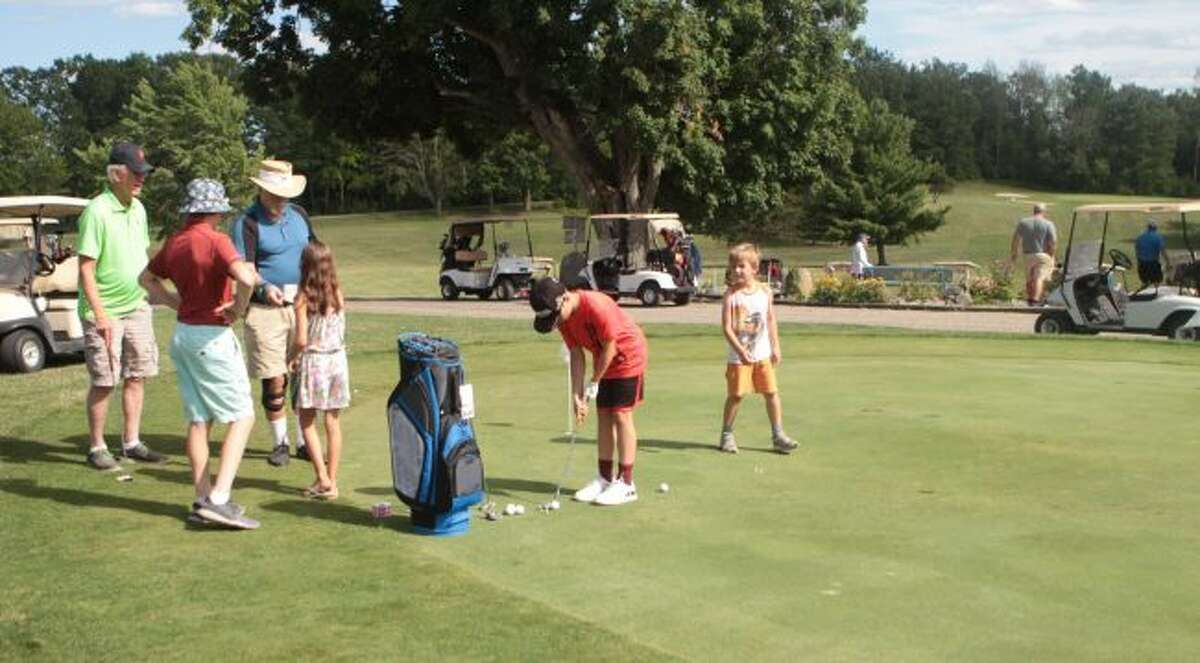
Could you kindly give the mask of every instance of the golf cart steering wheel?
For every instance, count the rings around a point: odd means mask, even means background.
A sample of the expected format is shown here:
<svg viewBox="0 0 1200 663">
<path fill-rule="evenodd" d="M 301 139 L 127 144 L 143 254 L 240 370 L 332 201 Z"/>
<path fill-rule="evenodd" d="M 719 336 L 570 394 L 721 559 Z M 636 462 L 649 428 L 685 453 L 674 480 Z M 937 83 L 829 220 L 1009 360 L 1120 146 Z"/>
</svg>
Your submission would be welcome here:
<svg viewBox="0 0 1200 663">
<path fill-rule="evenodd" d="M 40 276 L 48 276 L 54 273 L 56 265 L 50 256 L 44 253 L 38 252 L 36 255 L 36 264 L 35 275 Z"/>
<path fill-rule="evenodd" d="M 1124 269 L 1129 269 L 1134 265 L 1131 259 L 1128 255 L 1117 249 L 1111 249 L 1109 252 L 1109 256 L 1115 268 L 1116 267 L 1120 267 Z"/>
</svg>

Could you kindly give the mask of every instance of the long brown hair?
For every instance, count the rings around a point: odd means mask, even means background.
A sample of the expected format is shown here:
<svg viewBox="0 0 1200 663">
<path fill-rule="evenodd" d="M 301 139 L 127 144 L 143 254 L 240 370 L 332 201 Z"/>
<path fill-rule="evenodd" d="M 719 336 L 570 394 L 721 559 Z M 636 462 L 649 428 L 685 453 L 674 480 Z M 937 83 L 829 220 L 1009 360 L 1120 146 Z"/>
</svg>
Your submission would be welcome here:
<svg viewBox="0 0 1200 663">
<path fill-rule="evenodd" d="M 306 300 L 307 308 L 312 311 L 318 311 L 322 315 L 341 310 L 340 287 L 334 262 L 332 252 L 327 245 L 319 241 L 311 241 L 302 252 L 300 286 Z"/>
</svg>

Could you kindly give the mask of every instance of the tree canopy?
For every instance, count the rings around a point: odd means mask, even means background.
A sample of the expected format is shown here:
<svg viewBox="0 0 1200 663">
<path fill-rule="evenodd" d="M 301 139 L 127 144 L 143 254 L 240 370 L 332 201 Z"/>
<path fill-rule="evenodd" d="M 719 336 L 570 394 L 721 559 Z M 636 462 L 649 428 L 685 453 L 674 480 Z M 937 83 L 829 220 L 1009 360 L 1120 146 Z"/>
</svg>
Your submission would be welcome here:
<svg viewBox="0 0 1200 663">
<path fill-rule="evenodd" d="M 847 82 L 845 56 L 865 11 L 860 0 L 759 0 L 750 2 L 633 0 L 479 0 L 429 3 L 320 0 L 188 0 L 193 20 L 186 35 L 196 44 L 211 37 L 246 61 L 255 94 L 269 96 L 299 90 L 313 112 L 348 135 L 397 138 L 445 123 L 467 152 L 469 143 L 524 127 L 537 133 L 597 211 L 649 210 L 660 200 L 689 211 L 697 222 L 712 224 L 729 218 L 762 217 L 780 201 L 786 189 L 820 180 L 826 163 L 844 157 L 840 118 L 853 91 Z M 322 54 L 303 47 L 299 27 L 304 20 L 329 47 Z"/>
</svg>

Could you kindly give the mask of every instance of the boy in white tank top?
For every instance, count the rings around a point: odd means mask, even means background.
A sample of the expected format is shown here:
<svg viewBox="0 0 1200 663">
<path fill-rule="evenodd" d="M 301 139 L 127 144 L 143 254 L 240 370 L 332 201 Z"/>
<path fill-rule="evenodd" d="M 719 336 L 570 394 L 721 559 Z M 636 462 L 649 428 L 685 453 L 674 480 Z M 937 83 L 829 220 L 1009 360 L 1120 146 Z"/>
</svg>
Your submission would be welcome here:
<svg viewBox="0 0 1200 663">
<path fill-rule="evenodd" d="M 738 449 L 733 433 L 733 425 L 743 397 L 750 393 L 763 393 L 772 430 L 772 447 L 778 453 L 789 454 L 799 446 L 785 433 L 782 423 L 782 408 L 773 367 L 781 361 L 781 355 L 772 292 L 769 287 L 757 281 L 760 255 L 754 245 L 746 243 L 733 247 L 729 252 L 728 285 L 723 302 L 722 323 L 729 350 L 726 374 L 727 392 L 719 449 L 724 452 L 737 453 Z"/>
</svg>

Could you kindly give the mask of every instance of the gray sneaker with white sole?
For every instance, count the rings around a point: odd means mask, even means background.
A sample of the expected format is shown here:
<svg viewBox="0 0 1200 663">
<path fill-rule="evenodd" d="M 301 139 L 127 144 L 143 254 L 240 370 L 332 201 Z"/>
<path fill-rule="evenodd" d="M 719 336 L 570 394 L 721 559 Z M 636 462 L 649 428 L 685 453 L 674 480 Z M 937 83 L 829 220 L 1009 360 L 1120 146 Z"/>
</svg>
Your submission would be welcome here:
<svg viewBox="0 0 1200 663">
<path fill-rule="evenodd" d="M 89 451 L 87 455 L 87 463 L 94 468 L 101 470 L 114 470 L 120 467 L 118 462 L 107 449 L 98 449 L 100 450 Z"/>
<path fill-rule="evenodd" d="M 259 522 L 244 515 L 244 508 L 232 501 L 221 505 L 215 504 L 206 496 L 195 503 L 196 509 L 194 513 L 206 521 L 237 529 L 256 529 L 260 526 Z"/>
</svg>

